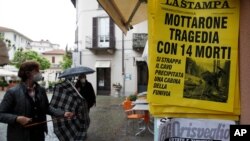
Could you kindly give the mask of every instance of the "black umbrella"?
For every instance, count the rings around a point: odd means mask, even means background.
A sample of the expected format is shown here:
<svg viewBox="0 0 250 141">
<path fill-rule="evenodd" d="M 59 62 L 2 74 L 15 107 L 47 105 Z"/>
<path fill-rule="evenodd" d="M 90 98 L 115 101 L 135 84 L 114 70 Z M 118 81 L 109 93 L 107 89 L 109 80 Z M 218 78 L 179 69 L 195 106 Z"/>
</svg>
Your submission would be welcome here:
<svg viewBox="0 0 250 141">
<path fill-rule="evenodd" d="M 79 66 L 77 67 L 67 69 L 63 72 L 60 74 L 58 78 L 68 78 L 76 76 L 82 74 L 90 74 L 95 72 L 96 71 L 88 67 L 83 66 Z"/>
</svg>

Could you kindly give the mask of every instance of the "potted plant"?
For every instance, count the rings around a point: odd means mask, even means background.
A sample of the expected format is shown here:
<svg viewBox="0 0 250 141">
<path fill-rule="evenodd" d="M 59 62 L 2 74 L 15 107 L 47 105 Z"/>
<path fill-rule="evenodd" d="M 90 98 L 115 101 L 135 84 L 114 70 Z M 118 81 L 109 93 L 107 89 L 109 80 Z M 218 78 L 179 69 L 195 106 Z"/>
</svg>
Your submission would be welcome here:
<svg viewBox="0 0 250 141">
<path fill-rule="evenodd" d="M 117 97 L 120 95 L 120 91 L 122 87 L 120 83 L 114 83 L 113 85 L 112 83 L 113 89 L 114 87 L 115 92 L 114 96 Z"/>
<path fill-rule="evenodd" d="M 122 87 L 120 83 L 114 83 L 113 86 L 116 91 L 120 91 Z"/>
<path fill-rule="evenodd" d="M 137 97 L 138 96 L 134 94 L 130 94 L 132 95 L 129 95 L 129 100 L 132 101 L 136 101 Z"/>
</svg>

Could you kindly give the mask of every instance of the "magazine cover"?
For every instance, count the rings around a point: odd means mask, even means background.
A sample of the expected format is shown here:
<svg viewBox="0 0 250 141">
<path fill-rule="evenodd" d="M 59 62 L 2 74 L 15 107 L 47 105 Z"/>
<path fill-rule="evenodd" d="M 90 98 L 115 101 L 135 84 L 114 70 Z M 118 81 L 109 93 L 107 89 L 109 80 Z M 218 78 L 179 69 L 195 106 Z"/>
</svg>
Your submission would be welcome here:
<svg viewBox="0 0 250 141">
<path fill-rule="evenodd" d="M 149 73 L 148 96 L 148 101 L 152 103 L 163 105 L 172 105 L 228 112 L 233 112 L 234 108 L 234 102 L 238 49 L 239 14 L 239 1 L 233 0 L 222 1 L 192 0 L 176 1 L 178 0 L 156 0 L 147 4 L 152 11 L 148 13 L 149 21 Z"/>
</svg>

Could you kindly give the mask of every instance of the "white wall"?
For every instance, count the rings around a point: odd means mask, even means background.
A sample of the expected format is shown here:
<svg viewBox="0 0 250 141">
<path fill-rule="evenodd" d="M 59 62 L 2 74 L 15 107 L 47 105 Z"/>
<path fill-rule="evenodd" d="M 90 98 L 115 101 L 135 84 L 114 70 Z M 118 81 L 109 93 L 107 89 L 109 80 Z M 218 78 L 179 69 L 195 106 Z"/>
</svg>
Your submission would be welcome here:
<svg viewBox="0 0 250 141">
<path fill-rule="evenodd" d="M 118 82 L 123 85 L 122 64 L 122 33 L 120 29 L 116 26 L 115 27 L 116 47 L 116 51 L 114 51 L 114 54 L 99 54 L 97 55 L 93 53 L 88 49 L 85 48 L 86 44 L 85 45 L 85 40 L 86 36 L 90 36 L 92 39 L 92 21 L 93 17 L 106 17 L 108 16 L 104 10 L 98 9 L 98 5 L 97 1 L 90 0 L 86 0 L 82 1 L 78 0 L 78 6 L 76 6 L 77 12 L 77 21 L 79 42 L 78 45 L 79 51 L 82 51 L 82 65 L 90 67 L 95 69 L 95 62 L 101 60 L 111 60 L 111 84 Z M 147 22 L 144 22 L 135 26 L 134 25 L 134 29 L 128 32 L 124 39 L 124 45 L 125 49 L 124 54 L 125 74 L 131 75 L 131 80 L 125 80 L 125 95 L 133 94 L 137 89 L 137 69 L 136 62 L 135 58 L 141 57 L 142 53 L 135 52 L 132 48 L 132 33 L 147 33 Z M 87 76 L 88 80 L 92 83 L 96 92 L 96 73 Z M 74 53 L 74 60 L 79 60 L 75 58 L 79 55 L 79 54 Z M 80 64 L 78 63 L 72 63 L 75 64 Z M 111 90 L 112 92 L 112 85 Z"/>
<path fill-rule="evenodd" d="M 32 50 L 37 52 L 41 54 L 41 53 L 55 49 L 59 49 L 61 47 L 57 44 L 53 44 L 48 41 L 33 41 L 35 42 L 31 42 L 31 48 Z"/>
<path fill-rule="evenodd" d="M 61 72 L 63 70 L 59 69 L 46 69 L 42 74 L 43 78 L 44 76 L 44 81 L 46 82 L 45 86 L 47 89 L 48 85 L 48 81 L 53 82 L 59 81 L 58 80 L 58 76 L 56 76 L 57 71 L 58 72 Z"/>
<path fill-rule="evenodd" d="M 20 48 L 27 49 L 25 48 L 29 45 L 28 44 L 30 41 L 24 37 L 19 35 L 20 34 L 18 34 L 14 32 L 5 32 L 4 34 L 4 38 L 9 40 L 11 41 L 11 45 L 15 45 L 16 49 Z M 11 61 L 14 57 L 14 55 L 15 51 L 13 47 L 11 47 L 8 53 L 9 53 L 9 58 Z M 16 35 L 16 40 L 14 40 L 14 35 Z"/>
</svg>

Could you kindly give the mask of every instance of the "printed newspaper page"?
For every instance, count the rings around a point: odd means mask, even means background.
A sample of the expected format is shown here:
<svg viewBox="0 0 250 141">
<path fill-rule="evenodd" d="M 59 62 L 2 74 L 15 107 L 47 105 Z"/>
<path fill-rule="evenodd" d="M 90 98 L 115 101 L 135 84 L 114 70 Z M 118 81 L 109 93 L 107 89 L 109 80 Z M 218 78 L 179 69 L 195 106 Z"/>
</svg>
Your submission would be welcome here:
<svg viewBox="0 0 250 141">
<path fill-rule="evenodd" d="M 234 107 L 233 112 L 226 112 L 218 111 L 203 109 L 195 108 L 191 107 L 187 107 L 171 105 L 158 105 L 153 103 L 149 105 L 150 113 L 154 115 L 156 114 L 173 113 L 177 113 L 196 114 L 207 114 L 205 115 L 211 114 L 228 115 L 240 115 L 240 107 L 239 82 L 238 68 L 237 66 L 236 84 L 235 88 Z"/>
<path fill-rule="evenodd" d="M 228 112 L 233 112 L 236 76 L 238 45 L 239 17 L 239 1 L 233 0 L 219 0 L 215 1 L 199 0 L 156 0 L 148 3 L 149 9 L 154 10 L 149 13 L 149 73 L 148 96 L 148 102 L 163 105 L 172 105 Z"/>
<path fill-rule="evenodd" d="M 226 120 L 217 120 L 199 119 L 175 118 L 171 119 L 165 118 L 156 118 L 155 121 L 156 125 L 155 132 L 155 141 L 167 141 L 202 141 L 229 141 L 230 139 L 230 125 L 234 125 L 235 123 L 234 121 Z"/>
</svg>

